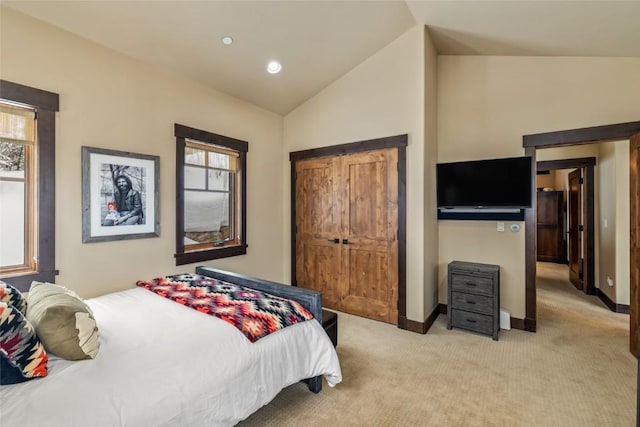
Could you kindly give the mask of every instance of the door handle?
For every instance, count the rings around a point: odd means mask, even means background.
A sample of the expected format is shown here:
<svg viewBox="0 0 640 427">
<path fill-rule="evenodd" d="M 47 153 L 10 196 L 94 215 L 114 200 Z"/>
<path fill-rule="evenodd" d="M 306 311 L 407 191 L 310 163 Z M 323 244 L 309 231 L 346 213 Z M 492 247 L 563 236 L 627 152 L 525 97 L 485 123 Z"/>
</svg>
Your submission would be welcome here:
<svg viewBox="0 0 640 427">
<path fill-rule="evenodd" d="M 339 238 L 336 238 L 332 239 L 328 239 L 329 242 L 333 242 L 334 244 L 338 244 L 340 242 Z"/>
<path fill-rule="evenodd" d="M 344 244 L 349 244 L 349 243 L 348 239 L 343 239 L 342 242 Z"/>
</svg>

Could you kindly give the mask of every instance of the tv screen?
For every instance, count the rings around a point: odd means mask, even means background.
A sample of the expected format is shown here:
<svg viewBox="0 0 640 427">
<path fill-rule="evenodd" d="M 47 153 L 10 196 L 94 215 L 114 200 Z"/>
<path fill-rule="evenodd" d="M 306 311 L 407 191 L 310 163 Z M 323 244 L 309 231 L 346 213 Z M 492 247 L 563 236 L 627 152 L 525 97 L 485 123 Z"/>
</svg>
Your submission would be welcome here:
<svg viewBox="0 0 640 427">
<path fill-rule="evenodd" d="M 531 157 L 516 157 L 496 159 L 447 163 L 437 163 L 437 208 L 504 209 L 518 209 L 532 206 L 532 184 Z"/>
</svg>

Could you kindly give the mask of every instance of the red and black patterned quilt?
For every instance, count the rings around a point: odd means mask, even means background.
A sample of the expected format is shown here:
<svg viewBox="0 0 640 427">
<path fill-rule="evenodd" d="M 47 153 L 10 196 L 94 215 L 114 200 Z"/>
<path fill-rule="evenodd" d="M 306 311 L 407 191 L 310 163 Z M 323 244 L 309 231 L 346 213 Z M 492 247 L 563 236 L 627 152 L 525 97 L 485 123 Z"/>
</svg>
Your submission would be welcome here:
<svg viewBox="0 0 640 427">
<path fill-rule="evenodd" d="M 313 315 L 298 302 L 227 282 L 196 274 L 180 274 L 160 277 L 147 281 L 140 280 L 136 284 L 157 294 L 206 314 L 215 316 L 235 326 L 252 342 L 280 329 L 304 321 L 313 319 Z"/>
</svg>

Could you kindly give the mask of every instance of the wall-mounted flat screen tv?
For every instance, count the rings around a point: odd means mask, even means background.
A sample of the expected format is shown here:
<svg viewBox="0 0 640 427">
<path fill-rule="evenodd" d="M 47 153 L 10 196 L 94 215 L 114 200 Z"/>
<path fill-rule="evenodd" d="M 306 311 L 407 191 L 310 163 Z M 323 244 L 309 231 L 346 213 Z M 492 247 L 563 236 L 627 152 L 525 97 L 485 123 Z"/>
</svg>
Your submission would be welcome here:
<svg viewBox="0 0 640 427">
<path fill-rule="evenodd" d="M 437 163 L 437 206 L 441 209 L 519 209 L 532 207 L 532 174 L 530 157 L 513 157 L 496 159 L 446 163 Z"/>
</svg>

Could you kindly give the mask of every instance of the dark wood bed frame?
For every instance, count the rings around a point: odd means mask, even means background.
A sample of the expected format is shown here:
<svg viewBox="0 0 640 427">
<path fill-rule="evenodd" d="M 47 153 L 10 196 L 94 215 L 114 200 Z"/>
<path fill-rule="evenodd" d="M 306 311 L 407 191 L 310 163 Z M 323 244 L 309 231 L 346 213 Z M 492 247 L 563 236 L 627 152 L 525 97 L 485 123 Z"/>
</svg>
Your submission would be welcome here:
<svg viewBox="0 0 640 427">
<path fill-rule="evenodd" d="M 278 283 L 255 278 L 235 273 L 204 266 L 200 266 L 195 269 L 196 274 L 199 274 L 220 280 L 266 292 L 280 297 L 294 299 L 299 302 L 314 315 L 314 320 L 322 324 L 322 298 L 320 292 L 285 285 Z M 311 392 L 316 393 L 321 392 L 322 386 L 322 376 L 316 377 L 304 380 L 307 384 Z"/>
</svg>

